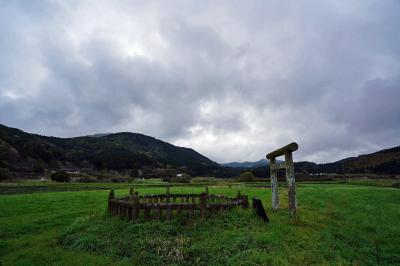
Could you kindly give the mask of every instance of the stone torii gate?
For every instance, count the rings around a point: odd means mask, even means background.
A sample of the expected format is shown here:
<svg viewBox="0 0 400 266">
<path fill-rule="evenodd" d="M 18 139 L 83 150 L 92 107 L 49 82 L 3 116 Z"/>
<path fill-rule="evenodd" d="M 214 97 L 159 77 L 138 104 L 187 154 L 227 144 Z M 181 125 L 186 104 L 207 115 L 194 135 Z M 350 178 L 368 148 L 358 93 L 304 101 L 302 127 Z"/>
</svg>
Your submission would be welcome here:
<svg viewBox="0 0 400 266">
<path fill-rule="evenodd" d="M 292 153 L 298 149 L 298 144 L 294 142 L 291 143 L 272 152 L 267 154 L 266 158 L 270 160 L 270 176 L 271 180 L 272 200 L 272 208 L 276 210 L 279 208 L 279 194 L 278 190 L 277 169 L 286 169 L 286 178 L 288 185 L 288 190 L 289 212 L 290 216 L 297 216 L 297 202 L 296 195 L 295 178 Z M 276 163 L 276 158 L 282 155 L 286 156 L 285 157 L 285 162 L 281 163 Z"/>
</svg>

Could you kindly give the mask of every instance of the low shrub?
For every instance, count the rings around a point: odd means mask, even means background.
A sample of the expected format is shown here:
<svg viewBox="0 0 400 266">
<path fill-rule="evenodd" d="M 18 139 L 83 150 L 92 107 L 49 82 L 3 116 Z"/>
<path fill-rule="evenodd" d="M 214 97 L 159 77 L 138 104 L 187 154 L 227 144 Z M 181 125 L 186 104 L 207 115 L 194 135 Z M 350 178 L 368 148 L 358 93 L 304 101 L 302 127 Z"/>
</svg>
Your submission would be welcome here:
<svg viewBox="0 0 400 266">
<path fill-rule="evenodd" d="M 52 181 L 61 182 L 70 182 L 71 179 L 69 174 L 67 172 L 63 171 L 57 171 L 51 174 L 51 179 Z"/>
<path fill-rule="evenodd" d="M 392 184 L 392 187 L 396 188 L 400 188 L 400 182 L 399 182 Z"/>
<path fill-rule="evenodd" d="M 242 182 L 251 182 L 255 181 L 255 177 L 252 172 L 248 171 L 246 171 L 242 173 L 241 174 L 237 179 L 237 181 Z"/>
<path fill-rule="evenodd" d="M 116 178 L 112 178 L 111 181 L 111 182 L 116 183 L 120 183 L 127 182 L 129 181 L 125 178 L 122 178 L 118 177 L 120 178 L 114 177 Z"/>
<path fill-rule="evenodd" d="M 32 172 L 37 173 L 44 173 L 45 171 L 45 170 L 42 164 L 36 161 L 33 166 L 32 168 Z"/>
<path fill-rule="evenodd" d="M 94 178 L 86 177 L 82 177 L 80 178 L 79 178 L 75 181 L 82 183 L 95 183 L 96 181 L 96 179 Z"/>
<path fill-rule="evenodd" d="M 5 180 L 11 177 L 11 175 L 10 171 L 6 168 L 0 168 L 0 180 Z"/>
<path fill-rule="evenodd" d="M 129 176 L 132 178 L 137 178 L 139 176 L 138 171 L 137 169 L 131 169 L 129 172 Z"/>
</svg>

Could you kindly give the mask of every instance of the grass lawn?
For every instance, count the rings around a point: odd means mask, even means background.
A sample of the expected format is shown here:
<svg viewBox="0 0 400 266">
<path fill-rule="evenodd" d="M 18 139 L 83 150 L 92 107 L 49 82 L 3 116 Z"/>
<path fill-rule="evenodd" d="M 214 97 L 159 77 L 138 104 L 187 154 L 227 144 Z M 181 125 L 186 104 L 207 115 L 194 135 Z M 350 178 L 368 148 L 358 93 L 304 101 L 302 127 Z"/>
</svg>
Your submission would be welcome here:
<svg viewBox="0 0 400 266">
<path fill-rule="evenodd" d="M 156 265 L 160 264 L 175 265 L 284 265 L 292 264 L 301 265 L 309 264 L 344 265 L 400 265 L 400 190 L 388 187 L 366 186 L 359 184 L 299 184 L 297 189 L 301 217 L 297 220 L 289 220 L 286 208 L 285 190 L 281 189 L 281 198 L 282 210 L 271 212 L 270 190 L 255 185 L 231 184 L 213 182 L 209 193 L 235 195 L 238 189 L 244 194 L 261 198 L 271 220 L 271 224 L 265 224 L 254 215 L 251 210 L 237 210 L 220 214 L 205 221 L 193 220 L 174 220 L 167 222 L 132 223 L 105 215 L 108 193 L 107 188 L 114 187 L 118 196 L 128 194 L 128 184 L 72 184 L 64 185 L 54 184 L 54 190 L 38 189 L 40 191 L 57 191 L 56 187 L 68 186 L 72 191 L 6 195 L 1 190 L 8 190 L 17 184 L 0 184 L 0 205 L 0 265 Z M 141 194 L 164 192 L 165 188 L 156 186 L 162 184 L 154 181 L 150 183 L 135 184 Z M 170 192 L 202 192 L 204 183 L 194 185 L 173 187 Z M 27 187 L 36 186 L 29 183 L 18 184 L 22 192 L 33 192 Z"/>
</svg>

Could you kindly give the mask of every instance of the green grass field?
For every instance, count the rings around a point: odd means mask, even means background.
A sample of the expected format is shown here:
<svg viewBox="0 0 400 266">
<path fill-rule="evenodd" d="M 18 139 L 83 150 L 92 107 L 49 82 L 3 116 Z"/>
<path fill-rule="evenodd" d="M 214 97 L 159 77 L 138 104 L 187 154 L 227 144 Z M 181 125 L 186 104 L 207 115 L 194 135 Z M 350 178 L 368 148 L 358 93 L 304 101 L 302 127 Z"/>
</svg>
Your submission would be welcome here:
<svg viewBox="0 0 400 266">
<path fill-rule="evenodd" d="M 0 183 L 0 225 L 0 265 L 195 265 L 306 265 L 310 264 L 341 265 L 400 265 L 400 190 L 395 188 L 374 186 L 369 182 L 367 187 L 361 183 L 351 184 L 298 184 L 299 220 L 292 220 L 287 216 L 285 190 L 281 190 L 282 210 L 275 212 L 271 211 L 270 190 L 258 184 L 219 183 L 213 180 L 210 184 L 210 193 L 234 196 L 240 188 L 242 193 L 261 198 L 271 220 L 271 224 L 265 224 L 254 215 L 251 209 L 226 212 L 206 220 L 176 220 L 161 222 L 133 223 L 110 217 L 105 212 L 109 187 L 116 188 L 117 195 L 127 194 L 130 184 L 43 184 L 28 182 L 16 184 Z M 164 184 L 158 181 L 148 181 L 135 184 L 141 194 L 165 192 Z M 170 192 L 204 191 L 205 182 L 173 187 Z M 47 192 L 60 190 L 74 190 L 65 192 Z M 40 191 L 42 193 L 26 193 Z"/>
</svg>

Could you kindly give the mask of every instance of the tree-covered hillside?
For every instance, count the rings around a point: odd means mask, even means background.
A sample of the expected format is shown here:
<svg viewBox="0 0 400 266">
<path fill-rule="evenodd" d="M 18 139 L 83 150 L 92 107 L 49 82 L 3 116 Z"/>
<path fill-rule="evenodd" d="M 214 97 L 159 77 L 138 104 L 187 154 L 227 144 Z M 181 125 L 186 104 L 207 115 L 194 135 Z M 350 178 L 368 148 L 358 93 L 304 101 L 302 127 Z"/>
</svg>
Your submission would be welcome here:
<svg viewBox="0 0 400 266">
<path fill-rule="evenodd" d="M 192 149 L 175 146 L 166 142 L 142 134 L 123 132 L 125 133 L 108 134 L 104 136 L 95 138 L 90 136 L 71 138 L 65 138 L 49 137 L 26 133 L 21 130 L 0 125 L 0 166 L 15 171 L 41 171 L 45 169 L 84 169 L 107 170 L 142 170 L 150 168 L 175 168 L 196 175 L 208 174 L 219 168 L 217 164 Z"/>
<path fill-rule="evenodd" d="M 0 169 L 15 172 L 39 172 L 62 169 L 77 170 L 91 170 L 95 171 L 104 170 L 128 171 L 139 176 L 161 177 L 179 172 L 183 172 L 193 175 L 224 177 L 234 177 L 239 176 L 241 172 L 250 170 L 257 177 L 269 177 L 269 169 L 268 165 L 261 166 L 257 165 L 250 168 L 221 166 L 190 148 L 178 147 L 152 137 L 140 134 L 127 132 L 70 138 L 49 137 L 26 133 L 18 129 L 0 125 Z M 317 164 L 310 162 L 295 162 L 295 172 L 304 174 L 317 173 L 337 173 L 342 174 L 355 173 L 400 174 L 400 146 L 389 149 L 382 150 L 375 153 L 344 159 L 333 163 Z M 263 160 L 263 164 L 267 162 Z"/>
</svg>

